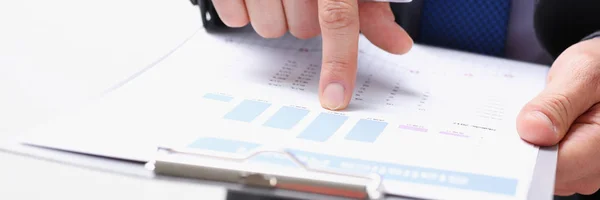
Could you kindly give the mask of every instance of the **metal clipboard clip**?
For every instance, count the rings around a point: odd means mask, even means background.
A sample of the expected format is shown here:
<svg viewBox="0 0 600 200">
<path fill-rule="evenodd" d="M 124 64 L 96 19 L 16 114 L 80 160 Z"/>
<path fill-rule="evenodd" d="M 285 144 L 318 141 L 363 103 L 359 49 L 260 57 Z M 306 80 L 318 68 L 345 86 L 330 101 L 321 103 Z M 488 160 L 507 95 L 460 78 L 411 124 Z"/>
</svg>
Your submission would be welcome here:
<svg viewBox="0 0 600 200">
<path fill-rule="evenodd" d="M 146 164 L 155 174 L 224 182 L 242 184 L 246 186 L 273 189 L 279 189 L 353 199 L 383 199 L 385 195 L 381 178 L 379 174 L 361 175 L 331 171 L 313 168 L 302 162 L 292 153 L 283 149 L 271 148 L 260 148 L 241 156 L 230 156 L 193 150 L 159 147 L 156 159 Z M 251 159 L 267 153 L 273 153 L 284 156 L 296 164 L 300 168 L 273 168 L 258 164 L 254 165 L 246 162 Z"/>
</svg>

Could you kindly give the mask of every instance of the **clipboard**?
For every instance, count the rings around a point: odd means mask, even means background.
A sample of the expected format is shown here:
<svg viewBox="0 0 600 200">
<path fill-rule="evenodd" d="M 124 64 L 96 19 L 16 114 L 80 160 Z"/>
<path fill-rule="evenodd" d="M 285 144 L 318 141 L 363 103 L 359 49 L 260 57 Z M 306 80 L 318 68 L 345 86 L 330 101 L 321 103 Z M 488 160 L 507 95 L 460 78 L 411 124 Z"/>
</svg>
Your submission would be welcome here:
<svg viewBox="0 0 600 200">
<path fill-rule="evenodd" d="M 304 199 L 308 194 L 340 198 L 367 199 L 414 199 L 414 197 L 406 197 L 391 195 L 386 192 L 382 182 L 382 178 L 376 174 L 348 174 L 312 168 L 303 163 L 290 152 L 284 149 L 270 148 L 260 148 L 243 156 L 221 157 L 208 153 L 197 152 L 199 151 L 164 147 L 157 149 L 159 157 L 155 160 L 146 164 L 148 168 L 161 175 L 181 177 L 215 181 L 221 183 L 239 184 L 253 188 L 261 188 L 259 193 L 273 195 L 273 191 L 292 191 L 295 195 L 287 196 L 293 199 Z M 553 199 L 555 173 L 556 167 L 547 167 L 557 165 L 558 144 L 557 146 L 540 148 L 529 193 L 528 199 Z M 301 170 L 296 172 L 312 177 L 324 176 L 329 178 L 305 178 L 299 175 L 284 174 L 256 168 L 245 168 L 243 163 L 263 153 L 275 153 L 286 157 L 297 165 Z M 192 5 L 198 6 L 204 28 L 209 32 L 221 32 L 235 29 L 226 26 L 220 18 L 211 0 L 191 0 Z M 409 3 L 413 0 L 372 0 L 393 3 Z M 197 159 L 202 160 L 210 159 L 218 162 L 211 164 L 193 161 Z M 219 173 L 225 175 L 219 176 L 214 176 Z"/>
<path fill-rule="evenodd" d="M 329 170 L 314 168 L 302 162 L 291 152 L 284 149 L 265 147 L 259 148 L 241 156 L 222 156 L 212 153 L 204 153 L 200 151 L 162 147 L 158 147 L 156 160 L 147 163 L 146 167 L 159 175 L 214 181 L 220 183 L 240 184 L 244 187 L 256 188 L 265 192 L 286 191 L 306 194 L 298 196 L 292 196 L 293 199 L 301 199 L 307 194 L 318 195 L 327 199 L 337 198 L 348 199 L 382 200 L 386 199 L 419 199 L 412 197 L 395 195 L 387 192 L 382 182 L 383 178 L 377 174 L 358 174 L 346 173 Z M 552 167 L 546 166 L 555 166 L 558 147 L 540 148 L 533 180 L 528 199 L 552 199 L 554 176 L 546 176 L 555 173 Z M 244 164 L 251 159 L 265 153 L 275 153 L 284 156 L 295 163 L 300 168 L 293 173 L 288 172 L 282 173 L 275 170 L 271 171 L 255 166 Z M 552 188 L 548 192 L 547 188 Z"/>
<path fill-rule="evenodd" d="M 185 182 L 191 182 L 203 185 L 222 187 L 227 190 L 232 198 L 245 199 L 379 199 L 419 199 L 414 197 L 390 195 L 381 183 L 382 178 L 375 174 L 352 174 L 315 168 L 303 163 L 291 152 L 284 149 L 272 148 L 258 149 L 243 156 L 229 156 L 169 147 L 158 147 L 155 159 L 149 162 L 135 162 L 91 155 L 20 144 L 16 142 L 0 147 L 1 151 L 57 162 L 67 165 L 71 165 L 128 176 L 132 176 L 150 181 L 157 180 L 167 181 L 173 184 L 179 184 Z M 555 169 L 557 162 L 557 153 L 558 147 L 540 148 L 527 200 L 552 199 Z M 244 165 L 246 161 L 265 153 L 275 153 L 283 156 L 294 162 L 298 168 L 291 173 L 283 173 L 274 168 L 267 168 Z M 201 7 L 201 11 L 217 13 L 213 7 Z M 205 20 L 216 18 L 202 15 Z M 214 25 L 218 27 L 221 20 L 216 20 Z M 213 26 L 209 24 L 204 27 Z"/>
<path fill-rule="evenodd" d="M 227 191 L 227 200 L 247 199 L 252 200 L 289 200 L 312 199 L 335 200 L 358 199 L 405 200 L 420 199 L 413 197 L 390 195 L 385 192 L 385 187 L 379 184 L 380 179 L 376 176 L 338 173 L 309 168 L 300 162 L 295 162 L 304 169 L 297 172 L 307 174 L 326 175 L 331 178 L 309 178 L 301 177 L 297 174 L 283 174 L 272 171 L 240 167 L 239 163 L 263 153 L 274 152 L 294 160 L 294 155 L 284 150 L 263 148 L 241 157 L 221 157 L 200 152 L 190 152 L 185 150 L 162 147 L 158 148 L 156 160 L 149 162 L 135 162 L 50 148 L 19 143 L 17 139 L 5 143 L 0 143 L 0 153 L 7 153 L 55 163 L 109 173 L 151 181 L 166 181 L 172 184 L 186 184 L 190 183 L 221 188 Z M 556 166 L 557 160 L 558 146 L 540 148 L 528 196 L 528 200 L 536 200 L 553 199 L 555 168 L 550 166 Z M 202 164 L 194 163 L 200 159 L 207 159 L 220 161 L 221 165 L 215 164 Z M 239 164 L 235 167 L 222 165 L 224 163 Z M 334 180 L 341 178 L 354 182 L 342 182 Z M 322 192 L 324 188 L 335 189 L 328 192 Z M 215 177 L 215 172 L 222 173 Z M 288 185 L 296 185 L 295 189 Z"/>
</svg>

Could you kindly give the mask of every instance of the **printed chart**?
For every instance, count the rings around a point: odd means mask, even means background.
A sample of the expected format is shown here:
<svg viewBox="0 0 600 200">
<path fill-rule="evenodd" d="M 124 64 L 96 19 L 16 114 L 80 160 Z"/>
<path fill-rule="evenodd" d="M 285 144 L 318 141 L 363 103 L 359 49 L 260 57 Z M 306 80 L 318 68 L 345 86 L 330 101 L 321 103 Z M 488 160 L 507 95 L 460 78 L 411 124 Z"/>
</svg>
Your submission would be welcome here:
<svg viewBox="0 0 600 200">
<path fill-rule="evenodd" d="M 179 62 L 166 62 L 173 66 L 186 66 L 192 69 L 203 69 L 195 74 L 187 72 L 176 76 L 185 84 L 178 87 L 184 91 L 177 99 L 183 99 L 191 117 L 191 133 L 181 143 L 188 148 L 215 151 L 223 153 L 243 154 L 262 146 L 281 146 L 292 152 L 303 161 L 315 166 L 358 173 L 380 173 L 392 188 L 411 188 L 398 193 L 434 198 L 444 195 L 456 197 L 481 197 L 485 199 L 519 199 L 526 195 L 536 148 L 525 144 L 519 138 L 514 127 L 514 119 L 524 101 L 540 89 L 539 82 L 528 84 L 527 74 L 542 77 L 540 68 L 528 67 L 519 69 L 509 61 L 487 58 L 427 47 L 417 46 L 407 55 L 393 55 L 382 51 L 361 37 L 357 75 L 351 103 L 347 110 L 335 112 L 322 109 L 318 99 L 318 89 L 321 67 L 320 40 L 300 40 L 287 36 L 274 40 L 262 39 L 257 34 L 209 35 L 198 41 L 191 41 L 191 48 L 180 50 Z M 257 162 L 294 167 L 287 158 L 275 155 L 264 155 L 252 160 Z M 216 57 L 202 57 L 211 65 L 195 66 L 192 62 L 201 51 Z M 426 192 L 432 190 L 441 191 L 437 195 Z M 213 49 L 204 49 L 199 46 L 220 47 Z"/>
<path fill-rule="evenodd" d="M 224 153 L 244 154 L 260 147 L 280 144 L 295 155 L 300 160 L 313 167 L 345 171 L 352 173 L 378 173 L 390 184 L 419 184 L 411 187 L 434 187 L 451 188 L 478 193 L 486 193 L 509 197 L 519 195 L 519 178 L 507 172 L 503 174 L 485 172 L 494 163 L 503 162 L 488 157 L 494 154 L 482 155 L 489 151 L 479 145 L 483 139 L 475 134 L 491 135 L 498 134 L 495 130 L 487 130 L 481 127 L 472 127 L 468 124 L 448 123 L 448 129 L 433 127 L 416 119 L 411 123 L 383 116 L 371 117 L 367 114 L 339 113 L 331 112 L 311 106 L 288 105 L 257 98 L 245 98 L 222 93 L 209 92 L 204 94 L 199 102 L 210 108 L 205 114 L 213 113 L 215 121 L 211 121 L 212 125 L 203 128 L 219 127 L 218 136 L 201 136 L 186 143 L 188 148 L 213 151 Z M 286 157 L 274 154 L 265 154 L 252 159 L 251 162 L 290 167 L 298 167 Z M 409 155 L 397 155 L 389 151 L 405 152 L 410 150 L 415 151 Z M 443 153 L 432 148 L 447 149 Z M 377 153 L 384 153 L 378 156 L 368 156 Z M 457 163 L 441 165 L 450 161 Z M 394 148 L 394 144 L 404 146 Z M 333 145 L 337 150 L 329 150 Z M 470 133 L 461 131 L 470 129 Z M 386 158 L 396 155 L 393 159 Z"/>
</svg>

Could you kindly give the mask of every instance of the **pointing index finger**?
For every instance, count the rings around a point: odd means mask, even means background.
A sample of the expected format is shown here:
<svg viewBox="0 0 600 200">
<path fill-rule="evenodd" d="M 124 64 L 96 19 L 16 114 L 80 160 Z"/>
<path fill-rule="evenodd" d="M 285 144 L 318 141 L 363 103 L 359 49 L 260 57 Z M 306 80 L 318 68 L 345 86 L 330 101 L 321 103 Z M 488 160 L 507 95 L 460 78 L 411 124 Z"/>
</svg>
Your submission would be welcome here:
<svg viewBox="0 0 600 200">
<path fill-rule="evenodd" d="M 337 110 L 344 109 L 349 104 L 354 87 L 356 76 L 358 50 L 359 22 L 359 17 L 358 0 L 318 0 L 319 20 L 322 34 L 323 44 L 322 67 L 319 88 L 320 99 L 322 107 L 332 110 Z"/>
</svg>

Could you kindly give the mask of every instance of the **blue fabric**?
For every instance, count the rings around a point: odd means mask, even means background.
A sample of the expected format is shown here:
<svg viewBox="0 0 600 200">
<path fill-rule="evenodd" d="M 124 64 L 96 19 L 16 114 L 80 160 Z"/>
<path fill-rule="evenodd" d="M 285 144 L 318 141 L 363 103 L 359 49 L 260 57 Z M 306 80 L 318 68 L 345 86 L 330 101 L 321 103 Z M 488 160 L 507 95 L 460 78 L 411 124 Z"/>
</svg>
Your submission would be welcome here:
<svg viewBox="0 0 600 200">
<path fill-rule="evenodd" d="M 421 21 L 421 27 L 419 35 L 416 41 L 423 44 L 455 49 L 482 54 L 502 57 L 505 53 L 505 47 L 507 35 L 511 4 L 511 0 L 424 0 Z"/>
</svg>

